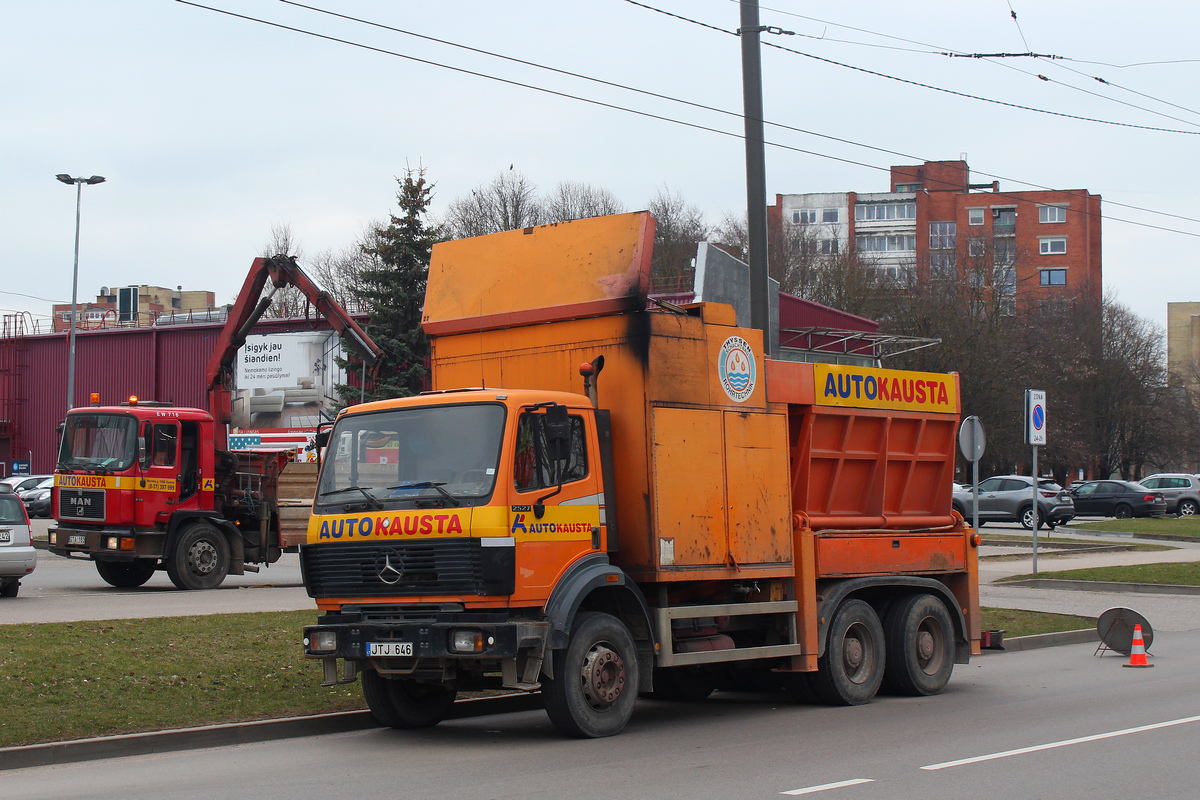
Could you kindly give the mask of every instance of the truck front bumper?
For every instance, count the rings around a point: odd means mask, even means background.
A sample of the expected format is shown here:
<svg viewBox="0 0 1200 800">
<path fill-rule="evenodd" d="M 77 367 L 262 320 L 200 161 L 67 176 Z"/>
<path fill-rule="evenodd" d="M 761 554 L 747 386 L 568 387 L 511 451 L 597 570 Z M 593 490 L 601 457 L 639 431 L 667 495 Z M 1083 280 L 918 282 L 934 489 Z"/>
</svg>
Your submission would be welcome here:
<svg viewBox="0 0 1200 800">
<path fill-rule="evenodd" d="M 526 689 L 535 688 L 549 632 L 549 623 L 542 620 L 513 617 L 506 612 L 492 613 L 451 612 L 438 614 L 433 620 L 385 622 L 359 619 L 354 615 L 329 615 L 319 619 L 318 624 L 304 627 L 304 655 L 325 660 L 326 684 L 352 681 L 359 668 L 367 663 L 380 673 L 422 675 L 455 673 L 460 666 L 502 672 L 505 687 Z M 332 680 L 337 674 L 336 662 L 339 658 L 348 662 L 340 677 Z"/>
<path fill-rule="evenodd" d="M 49 532 L 49 551 L 54 554 L 66 557 L 82 557 L 101 560 L 132 562 L 138 558 L 139 554 L 136 550 L 136 541 L 133 529 L 129 527 L 74 527 L 69 524 L 59 523 L 58 528 Z"/>
</svg>

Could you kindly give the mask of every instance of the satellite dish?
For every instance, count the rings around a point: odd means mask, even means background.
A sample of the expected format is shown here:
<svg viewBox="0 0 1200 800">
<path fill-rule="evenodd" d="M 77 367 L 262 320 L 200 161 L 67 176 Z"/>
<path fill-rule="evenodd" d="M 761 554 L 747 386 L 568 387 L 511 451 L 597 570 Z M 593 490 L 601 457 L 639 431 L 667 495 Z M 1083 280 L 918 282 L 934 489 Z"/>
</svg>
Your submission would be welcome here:
<svg viewBox="0 0 1200 800">
<path fill-rule="evenodd" d="M 1097 628 L 1101 641 L 1109 648 L 1123 655 L 1131 654 L 1134 629 L 1135 625 L 1140 625 L 1146 650 L 1150 650 L 1154 634 L 1149 622 L 1140 614 L 1128 608 L 1114 607 L 1103 612 L 1098 619 Z"/>
</svg>

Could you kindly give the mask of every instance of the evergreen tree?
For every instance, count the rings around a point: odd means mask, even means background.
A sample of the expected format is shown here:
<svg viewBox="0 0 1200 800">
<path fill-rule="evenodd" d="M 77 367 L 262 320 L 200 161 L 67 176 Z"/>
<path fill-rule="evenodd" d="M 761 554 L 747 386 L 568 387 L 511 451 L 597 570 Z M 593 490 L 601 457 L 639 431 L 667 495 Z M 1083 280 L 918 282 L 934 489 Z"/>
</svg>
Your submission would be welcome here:
<svg viewBox="0 0 1200 800">
<path fill-rule="evenodd" d="M 339 385 L 336 390 L 344 403 L 408 396 L 426 389 L 429 342 L 420 325 L 432 245 L 440 239 L 439 230 L 427 221 L 432 185 L 425 180 L 425 169 L 409 169 L 399 181 L 398 213 L 390 215 L 389 223 L 375 226 L 359 245 L 368 262 L 361 272 L 358 293 L 362 308 L 371 316 L 366 332 L 384 352 L 385 362 L 373 382 L 368 379 L 365 394 L 359 386 Z M 354 360 L 339 359 L 339 366 L 361 375 L 361 353 L 348 340 L 343 339 L 343 348 L 354 356 Z"/>
</svg>

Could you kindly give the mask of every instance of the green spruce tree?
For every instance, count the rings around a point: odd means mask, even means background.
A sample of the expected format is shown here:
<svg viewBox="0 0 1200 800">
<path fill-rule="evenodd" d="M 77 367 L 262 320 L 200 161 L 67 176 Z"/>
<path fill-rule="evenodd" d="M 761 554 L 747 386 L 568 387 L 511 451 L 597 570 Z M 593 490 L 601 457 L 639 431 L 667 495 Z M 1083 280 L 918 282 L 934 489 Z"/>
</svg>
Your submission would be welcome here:
<svg viewBox="0 0 1200 800">
<path fill-rule="evenodd" d="M 389 223 L 373 228 L 359 247 L 370 263 L 360 273 L 359 301 L 370 317 L 366 333 L 384 352 L 384 362 L 373 381 L 368 378 L 365 394 L 360 386 L 340 385 L 336 389 L 344 404 L 412 395 L 425 389 L 428 370 L 426 362 L 430 351 L 429 342 L 420 325 L 432 245 L 440 239 L 439 229 L 430 224 L 427 216 L 433 186 L 426 181 L 424 169 L 409 169 L 399 181 L 398 213 L 390 215 Z M 338 359 L 342 369 L 361 374 L 361 354 L 348 340 L 342 339 L 343 347 L 354 359 Z"/>
</svg>

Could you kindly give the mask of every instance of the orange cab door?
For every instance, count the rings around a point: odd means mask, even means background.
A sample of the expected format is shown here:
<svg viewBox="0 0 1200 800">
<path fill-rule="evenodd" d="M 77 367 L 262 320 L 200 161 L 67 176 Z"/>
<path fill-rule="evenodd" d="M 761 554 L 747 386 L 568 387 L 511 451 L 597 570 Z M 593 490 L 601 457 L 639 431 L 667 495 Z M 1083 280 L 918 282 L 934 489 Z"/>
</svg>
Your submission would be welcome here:
<svg viewBox="0 0 1200 800">
<path fill-rule="evenodd" d="M 595 427 L 590 411 L 571 409 L 569 415 L 569 443 L 556 460 L 546 429 L 544 409 L 525 409 L 518 414 L 513 452 L 511 483 L 509 487 L 509 528 L 517 549 L 518 576 L 516 593 L 519 600 L 524 594 L 531 600 L 545 597 L 565 568 L 583 555 L 601 550 L 600 531 L 602 496 L 601 466 L 596 456 Z"/>
<path fill-rule="evenodd" d="M 176 509 L 179 495 L 180 465 L 180 427 L 177 421 L 156 421 L 143 423 L 142 434 L 146 444 L 145 457 L 141 463 L 141 473 L 136 480 L 134 496 L 136 522 L 140 526 L 153 526 L 156 522 L 165 523 L 167 517 Z"/>
</svg>

